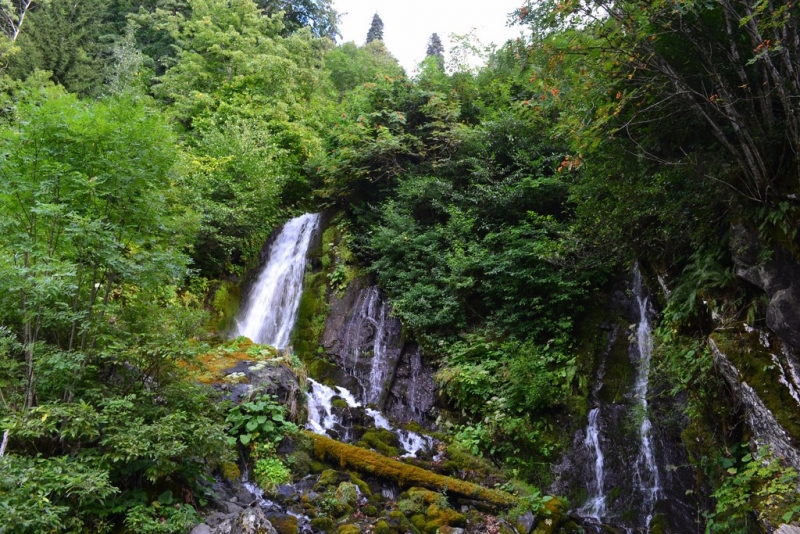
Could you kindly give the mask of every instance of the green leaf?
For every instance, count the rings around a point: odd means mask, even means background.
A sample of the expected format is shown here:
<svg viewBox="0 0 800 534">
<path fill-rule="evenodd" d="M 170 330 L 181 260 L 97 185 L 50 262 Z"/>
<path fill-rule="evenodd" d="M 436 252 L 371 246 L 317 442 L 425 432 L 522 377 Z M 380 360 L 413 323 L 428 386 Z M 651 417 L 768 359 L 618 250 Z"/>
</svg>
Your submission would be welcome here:
<svg viewBox="0 0 800 534">
<path fill-rule="evenodd" d="M 242 434 L 238 437 L 243 445 L 248 445 L 251 440 L 251 435 L 249 434 Z"/>
</svg>

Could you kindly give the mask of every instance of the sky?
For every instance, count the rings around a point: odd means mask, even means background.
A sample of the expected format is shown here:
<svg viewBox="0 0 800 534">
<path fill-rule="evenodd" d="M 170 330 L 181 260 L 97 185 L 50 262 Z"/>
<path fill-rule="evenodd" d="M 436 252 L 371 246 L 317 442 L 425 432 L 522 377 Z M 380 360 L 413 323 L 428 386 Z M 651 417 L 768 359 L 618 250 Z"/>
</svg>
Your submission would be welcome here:
<svg viewBox="0 0 800 534">
<path fill-rule="evenodd" d="M 413 75 L 418 64 L 424 59 L 428 41 L 432 33 L 438 33 L 447 52 L 451 46 L 449 34 L 467 34 L 473 27 L 482 44 L 493 42 L 499 46 L 509 39 L 517 37 L 523 29 L 519 26 L 506 27 L 507 15 L 523 4 L 523 0 L 334 0 L 333 5 L 342 16 L 340 26 L 341 42 L 353 41 L 359 46 L 364 44 L 373 16 L 377 12 L 384 24 L 384 42 L 389 51 L 396 57 L 409 75 Z"/>
</svg>

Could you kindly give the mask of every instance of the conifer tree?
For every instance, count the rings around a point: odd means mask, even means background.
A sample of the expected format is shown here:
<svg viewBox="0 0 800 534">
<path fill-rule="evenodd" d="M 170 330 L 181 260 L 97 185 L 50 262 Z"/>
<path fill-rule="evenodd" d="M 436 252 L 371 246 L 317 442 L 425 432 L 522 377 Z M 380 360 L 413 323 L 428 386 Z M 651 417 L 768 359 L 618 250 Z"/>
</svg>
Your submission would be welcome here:
<svg viewBox="0 0 800 534">
<path fill-rule="evenodd" d="M 376 12 L 372 20 L 370 28 L 367 35 L 366 42 L 367 43 L 378 40 L 381 41 L 383 40 L 383 34 L 384 24 L 381 19 Z"/>
<path fill-rule="evenodd" d="M 435 57 L 437 63 L 442 70 L 444 67 L 444 47 L 437 33 L 433 33 L 429 39 L 426 52 L 426 57 Z"/>
</svg>

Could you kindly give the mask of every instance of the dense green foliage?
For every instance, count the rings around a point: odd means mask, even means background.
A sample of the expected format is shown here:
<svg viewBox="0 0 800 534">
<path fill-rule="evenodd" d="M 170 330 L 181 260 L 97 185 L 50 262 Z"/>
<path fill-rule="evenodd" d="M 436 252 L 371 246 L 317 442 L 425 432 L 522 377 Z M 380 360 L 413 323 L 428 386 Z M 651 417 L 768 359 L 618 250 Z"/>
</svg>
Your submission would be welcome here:
<svg viewBox="0 0 800 534">
<path fill-rule="evenodd" d="M 323 234 L 320 272 L 300 311 L 305 330 L 319 335 L 327 288 L 340 295 L 356 272 L 372 275 L 393 301 L 394 313 L 436 366 L 445 405 L 440 419 L 458 443 L 536 482 L 547 482 L 549 464 L 571 437 L 559 421 L 584 419 L 596 356 L 586 335 L 610 281 L 636 259 L 667 286 L 656 354 L 662 392 L 687 398 L 687 441 L 715 502 L 705 516 L 709 532 L 747 531 L 757 505 L 772 520 L 797 513 L 793 473 L 738 445 L 747 439 L 703 341 L 713 329 L 765 322 L 764 292 L 736 278 L 730 238 L 732 224 L 748 229 L 758 242 L 759 258 L 800 258 L 797 230 L 800 165 L 798 6 L 791 2 L 529 1 L 515 16 L 532 34 L 497 51 L 458 35 L 447 66 L 441 41 L 434 33 L 418 74 L 410 79 L 383 43 L 383 23 L 376 13 L 364 46 L 334 43 L 339 19 L 329 0 L 24 0 L 1 0 L 0 93 L 0 430 L 9 440 L 0 457 L 0 532 L 84 531 L 185 532 L 204 503 L 202 484 L 210 460 L 226 460 L 238 446 L 247 446 L 258 479 L 268 486 L 286 481 L 290 474 L 269 445 L 294 428 L 274 399 L 263 397 L 225 411 L 187 373 L 207 331 L 205 306 L 222 308 L 225 291 L 206 299 L 210 287 L 232 287 L 244 278 L 276 224 L 303 210 L 338 211 L 335 228 Z M 314 356 L 315 342 L 300 339 L 304 353 Z M 469 64 L 471 53 L 486 60 L 480 69 Z"/>
</svg>

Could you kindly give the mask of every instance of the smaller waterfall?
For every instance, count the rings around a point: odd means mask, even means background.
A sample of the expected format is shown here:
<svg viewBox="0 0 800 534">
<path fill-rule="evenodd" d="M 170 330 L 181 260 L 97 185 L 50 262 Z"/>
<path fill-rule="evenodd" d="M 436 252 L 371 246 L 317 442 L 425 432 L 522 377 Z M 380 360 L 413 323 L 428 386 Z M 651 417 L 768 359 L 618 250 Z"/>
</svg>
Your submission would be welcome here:
<svg viewBox="0 0 800 534">
<path fill-rule="evenodd" d="M 301 295 L 307 252 L 311 238 L 319 219 L 319 214 L 305 214 L 286 223 L 270 249 L 268 262 L 262 270 L 237 320 L 236 336 L 246 336 L 255 342 L 272 345 L 278 348 L 286 348 L 289 344 L 291 333 L 295 323 Z"/>
<path fill-rule="evenodd" d="M 606 515 L 606 497 L 604 491 L 604 457 L 600 445 L 600 439 L 599 418 L 600 408 L 593 408 L 589 414 L 589 423 L 587 427 L 586 436 L 584 443 L 595 458 L 594 465 L 594 484 L 589 499 L 579 511 L 581 515 L 594 518 L 599 519 Z"/>
<path fill-rule="evenodd" d="M 340 422 L 333 413 L 332 408 L 332 399 L 337 396 L 343 399 L 351 409 L 360 406 L 360 405 L 349 391 L 342 387 L 338 387 L 334 389 L 323 385 L 311 379 L 307 379 L 311 386 L 311 390 L 308 395 L 308 418 L 307 427 L 314 432 L 318 434 L 325 434 Z"/>
<path fill-rule="evenodd" d="M 358 381 L 363 392 L 362 399 L 365 404 L 374 404 L 380 408 L 394 370 L 400 353 L 391 353 L 390 347 L 398 345 L 399 325 L 390 324 L 390 304 L 382 298 L 376 285 L 360 291 L 353 315 L 347 325 L 344 337 L 343 361 L 346 371 Z"/>
<path fill-rule="evenodd" d="M 326 435 L 338 425 L 342 424 L 333 411 L 333 397 L 339 397 L 345 401 L 349 408 L 360 408 L 361 404 L 355 398 L 350 391 L 338 385 L 335 389 L 319 383 L 309 378 L 311 389 L 308 395 L 308 421 L 306 427 L 314 433 Z M 393 427 L 386 417 L 380 412 L 371 408 L 367 408 L 363 411 L 373 419 L 376 428 L 388 430 L 395 434 L 406 453 L 402 457 L 416 457 L 418 452 L 431 449 L 434 441 L 429 437 L 410 431 Z"/>
<path fill-rule="evenodd" d="M 650 367 L 653 344 L 651 328 L 648 312 L 648 299 L 645 294 L 643 286 L 641 273 L 637 265 L 634 270 L 634 285 L 633 290 L 638 304 L 640 319 L 636 335 L 636 345 L 639 357 L 636 378 L 633 392 L 634 398 L 640 409 L 642 420 L 639 428 L 640 448 L 634 467 L 634 484 L 643 497 L 643 503 L 647 514 L 646 526 L 649 533 L 654 505 L 661 491 L 660 479 L 652 444 L 652 427 L 648 412 L 648 394 Z"/>
</svg>

